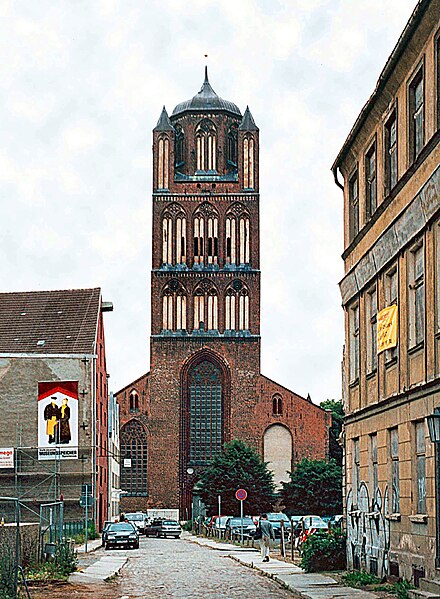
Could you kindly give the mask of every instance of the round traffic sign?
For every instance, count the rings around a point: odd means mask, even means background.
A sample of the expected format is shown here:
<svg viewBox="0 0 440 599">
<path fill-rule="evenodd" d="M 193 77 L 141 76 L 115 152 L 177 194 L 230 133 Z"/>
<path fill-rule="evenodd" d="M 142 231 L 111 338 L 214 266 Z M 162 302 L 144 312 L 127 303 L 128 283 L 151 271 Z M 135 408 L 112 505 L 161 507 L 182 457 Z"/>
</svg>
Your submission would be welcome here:
<svg viewBox="0 0 440 599">
<path fill-rule="evenodd" d="M 247 494 L 246 490 L 242 489 L 238 489 L 235 494 L 236 499 L 240 501 L 242 501 L 246 499 L 247 498 Z"/>
</svg>

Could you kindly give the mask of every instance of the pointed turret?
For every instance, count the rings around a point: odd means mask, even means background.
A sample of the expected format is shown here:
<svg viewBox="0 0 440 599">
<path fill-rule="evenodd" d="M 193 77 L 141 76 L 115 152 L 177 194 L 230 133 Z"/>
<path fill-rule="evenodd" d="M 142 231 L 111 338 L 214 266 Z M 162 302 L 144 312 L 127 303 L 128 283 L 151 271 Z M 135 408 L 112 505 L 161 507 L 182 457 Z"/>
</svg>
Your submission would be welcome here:
<svg viewBox="0 0 440 599">
<path fill-rule="evenodd" d="M 245 131 L 259 131 L 259 130 L 256 124 L 250 111 L 248 106 L 247 106 L 240 125 L 238 130 Z"/>
<path fill-rule="evenodd" d="M 172 125 L 167 112 L 165 106 L 164 106 L 157 124 L 153 131 L 173 131 L 174 129 Z"/>
</svg>

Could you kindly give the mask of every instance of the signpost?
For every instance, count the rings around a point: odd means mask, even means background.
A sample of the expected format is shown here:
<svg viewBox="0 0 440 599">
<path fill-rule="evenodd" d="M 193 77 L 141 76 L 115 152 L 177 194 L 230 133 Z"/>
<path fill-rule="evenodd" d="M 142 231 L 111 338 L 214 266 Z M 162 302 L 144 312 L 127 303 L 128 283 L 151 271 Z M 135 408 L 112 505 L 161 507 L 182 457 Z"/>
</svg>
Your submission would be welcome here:
<svg viewBox="0 0 440 599">
<path fill-rule="evenodd" d="M 247 493 L 245 489 L 238 489 L 235 494 L 236 499 L 241 502 L 240 503 L 240 507 L 241 527 L 241 544 L 243 547 L 243 505 L 244 499 L 245 501 L 247 497 Z"/>
<path fill-rule="evenodd" d="M 92 484 L 82 484 L 82 494 L 79 502 L 81 507 L 85 508 L 85 553 L 87 553 L 88 537 L 88 508 L 93 506 L 95 500 L 92 494 Z"/>
</svg>

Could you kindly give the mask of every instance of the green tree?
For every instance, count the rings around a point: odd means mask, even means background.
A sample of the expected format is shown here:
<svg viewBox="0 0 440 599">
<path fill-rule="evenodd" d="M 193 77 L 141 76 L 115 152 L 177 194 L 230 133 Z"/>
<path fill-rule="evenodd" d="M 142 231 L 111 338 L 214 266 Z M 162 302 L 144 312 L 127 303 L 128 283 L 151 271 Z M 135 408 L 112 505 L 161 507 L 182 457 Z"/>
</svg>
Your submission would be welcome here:
<svg viewBox="0 0 440 599">
<path fill-rule="evenodd" d="M 332 425 L 329 432 L 329 458 L 335 459 L 338 464 L 342 466 L 342 462 L 343 450 L 339 443 L 338 439 L 341 432 L 345 414 L 343 408 L 341 400 L 328 399 L 320 403 L 320 407 L 326 410 L 330 410 L 332 414 Z"/>
<path fill-rule="evenodd" d="M 309 514 L 318 515 L 330 515 L 342 513 L 342 468 L 333 459 L 328 462 L 324 460 L 310 460 L 304 459 L 298 463 L 290 474 L 290 481 L 282 483 L 281 497 L 287 513 L 292 514 L 305 515 Z"/>
<path fill-rule="evenodd" d="M 221 497 L 222 513 L 233 515 L 239 514 L 240 507 L 234 493 L 241 487 L 249 493 L 244 505 L 244 513 L 254 515 L 266 511 L 271 511 L 275 501 L 273 474 L 268 470 L 267 465 L 253 449 L 240 440 L 235 440 L 225 445 L 224 450 L 212 459 L 211 463 L 202 473 L 197 485 L 199 495 L 206 506 L 209 514 L 216 514 L 219 494 Z"/>
</svg>

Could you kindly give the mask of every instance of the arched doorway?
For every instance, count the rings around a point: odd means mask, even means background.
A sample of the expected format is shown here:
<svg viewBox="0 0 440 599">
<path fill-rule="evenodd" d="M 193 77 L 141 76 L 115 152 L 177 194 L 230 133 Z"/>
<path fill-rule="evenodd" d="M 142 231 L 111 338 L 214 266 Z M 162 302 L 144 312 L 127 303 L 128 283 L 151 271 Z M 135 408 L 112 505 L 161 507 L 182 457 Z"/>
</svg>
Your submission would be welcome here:
<svg viewBox="0 0 440 599">
<path fill-rule="evenodd" d="M 290 430 L 281 424 L 274 424 L 267 429 L 264 434 L 264 461 L 268 462 L 268 467 L 274 474 L 274 481 L 276 490 L 281 489 L 281 481 L 287 482 L 289 479 L 289 473 L 292 468 L 292 436 Z"/>
</svg>

